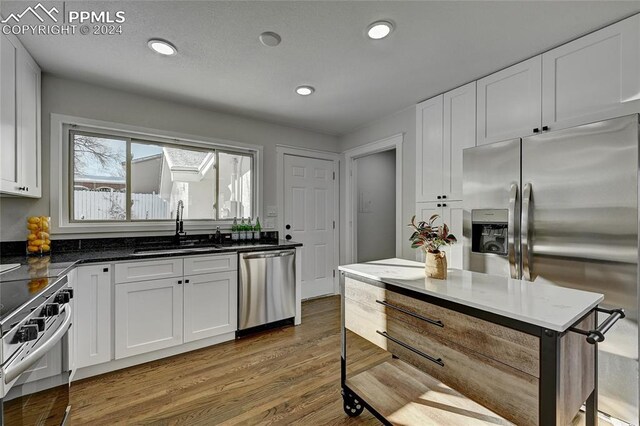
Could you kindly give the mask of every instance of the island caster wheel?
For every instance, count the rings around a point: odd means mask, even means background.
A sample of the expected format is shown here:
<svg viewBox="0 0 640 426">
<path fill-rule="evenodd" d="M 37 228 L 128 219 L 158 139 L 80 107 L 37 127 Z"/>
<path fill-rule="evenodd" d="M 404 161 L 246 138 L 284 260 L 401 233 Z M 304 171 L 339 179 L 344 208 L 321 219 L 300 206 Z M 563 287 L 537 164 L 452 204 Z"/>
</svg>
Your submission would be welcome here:
<svg viewBox="0 0 640 426">
<path fill-rule="evenodd" d="M 346 392 L 342 390 L 343 401 L 344 401 L 343 407 L 346 414 L 351 417 L 355 417 L 360 415 L 363 411 L 364 408 L 361 402 L 357 399 L 350 393 Z"/>
</svg>

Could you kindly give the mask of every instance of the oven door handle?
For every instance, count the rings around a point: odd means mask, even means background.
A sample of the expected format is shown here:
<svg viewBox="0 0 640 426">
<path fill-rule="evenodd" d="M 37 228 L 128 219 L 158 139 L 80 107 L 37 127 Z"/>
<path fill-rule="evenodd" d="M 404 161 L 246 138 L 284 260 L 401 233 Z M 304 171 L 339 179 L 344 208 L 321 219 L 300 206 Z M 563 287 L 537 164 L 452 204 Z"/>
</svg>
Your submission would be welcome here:
<svg viewBox="0 0 640 426">
<path fill-rule="evenodd" d="M 62 324 L 51 336 L 48 340 L 28 355 L 22 360 L 13 366 L 9 366 L 5 371 L 4 379 L 5 385 L 10 383 L 38 361 L 43 356 L 56 344 L 60 341 L 70 327 L 72 319 L 72 312 L 70 304 L 65 305 L 65 317 Z"/>
</svg>

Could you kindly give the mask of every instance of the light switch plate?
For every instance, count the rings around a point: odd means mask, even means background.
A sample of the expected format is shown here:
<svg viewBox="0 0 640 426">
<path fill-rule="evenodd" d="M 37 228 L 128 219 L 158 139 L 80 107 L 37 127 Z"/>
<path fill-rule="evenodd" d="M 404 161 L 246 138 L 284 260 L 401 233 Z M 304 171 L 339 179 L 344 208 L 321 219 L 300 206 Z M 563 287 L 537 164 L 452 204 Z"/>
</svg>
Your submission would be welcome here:
<svg viewBox="0 0 640 426">
<path fill-rule="evenodd" d="M 277 206 L 267 206 L 266 211 L 267 217 L 277 217 L 278 213 L 277 208 Z"/>
</svg>

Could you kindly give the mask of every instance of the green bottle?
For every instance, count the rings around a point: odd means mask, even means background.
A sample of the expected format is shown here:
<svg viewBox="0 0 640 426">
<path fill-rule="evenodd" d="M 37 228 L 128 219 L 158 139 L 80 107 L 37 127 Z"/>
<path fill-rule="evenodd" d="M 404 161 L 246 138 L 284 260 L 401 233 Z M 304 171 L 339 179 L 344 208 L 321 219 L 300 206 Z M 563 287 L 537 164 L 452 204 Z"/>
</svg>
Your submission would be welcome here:
<svg viewBox="0 0 640 426">
<path fill-rule="evenodd" d="M 237 217 L 234 217 L 234 218 L 231 230 L 232 230 L 232 240 L 238 240 L 239 238 L 238 225 L 237 221 Z"/>
<path fill-rule="evenodd" d="M 253 238 L 255 241 L 259 241 L 261 236 L 260 234 L 261 232 L 261 227 L 259 219 L 259 217 L 256 218 L 256 223 L 253 229 Z"/>
<path fill-rule="evenodd" d="M 241 218 L 241 222 L 239 230 L 239 239 L 242 240 L 246 240 L 246 225 L 244 219 L 245 218 Z"/>
<path fill-rule="evenodd" d="M 251 217 L 248 218 L 248 223 L 246 229 L 246 239 L 249 240 L 253 240 L 253 226 L 251 221 Z"/>
</svg>

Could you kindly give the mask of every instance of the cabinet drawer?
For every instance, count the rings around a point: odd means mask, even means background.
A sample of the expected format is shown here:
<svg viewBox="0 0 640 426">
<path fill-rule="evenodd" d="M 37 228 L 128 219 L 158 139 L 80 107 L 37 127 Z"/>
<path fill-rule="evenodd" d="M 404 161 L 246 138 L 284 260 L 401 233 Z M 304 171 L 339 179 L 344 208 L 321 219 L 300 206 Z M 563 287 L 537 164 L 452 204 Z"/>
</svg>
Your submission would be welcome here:
<svg viewBox="0 0 640 426">
<path fill-rule="evenodd" d="M 115 284 L 123 283 L 178 277 L 183 275 L 183 258 L 165 258 L 156 260 L 121 263 L 115 265 Z"/>
<path fill-rule="evenodd" d="M 539 338 L 534 336 L 492 323 L 378 287 L 347 278 L 345 282 L 345 298 L 353 300 L 370 307 L 368 320 L 374 324 L 380 321 L 385 321 L 389 318 L 422 330 L 433 338 L 443 341 L 450 341 L 536 377 L 539 377 Z M 373 311 L 383 315 L 382 319 L 372 319 Z"/>
<path fill-rule="evenodd" d="M 198 256 L 188 257 L 184 259 L 184 274 L 187 275 L 203 274 L 215 272 L 221 272 L 237 270 L 237 256 L 235 253 L 230 255 Z"/>
<path fill-rule="evenodd" d="M 538 425 L 538 400 L 539 382 L 537 378 L 451 342 L 444 343 L 430 337 L 400 321 L 389 320 L 386 330 L 377 330 L 386 334 L 387 350 L 402 360 L 415 366 L 428 374 L 517 425 Z"/>
</svg>

